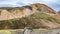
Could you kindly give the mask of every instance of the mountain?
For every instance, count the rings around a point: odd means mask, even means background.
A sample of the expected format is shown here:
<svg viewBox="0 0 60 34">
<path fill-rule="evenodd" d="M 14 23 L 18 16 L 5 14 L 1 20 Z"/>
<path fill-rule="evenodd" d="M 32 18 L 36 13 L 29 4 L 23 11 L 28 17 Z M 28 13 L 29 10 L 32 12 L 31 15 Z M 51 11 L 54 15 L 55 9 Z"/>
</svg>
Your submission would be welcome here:
<svg viewBox="0 0 60 34">
<path fill-rule="evenodd" d="M 60 27 L 60 18 L 59 20 L 60 16 L 55 12 L 57 11 L 55 11 L 51 8 L 48 6 L 44 4 L 43 4 L 35 3 L 37 4 L 32 4 L 20 7 L 11 7 L 13 8 L 9 7 L 1 7 L 0 10 L 0 29 L 20 29 L 26 27 L 31 27 L 35 29 L 42 28 L 51 29 L 52 28 L 56 28 Z M 58 17 L 57 18 L 57 16 L 58 16 Z"/>
<path fill-rule="evenodd" d="M 60 11 L 58 11 L 59 16 L 60 15 Z"/>
</svg>

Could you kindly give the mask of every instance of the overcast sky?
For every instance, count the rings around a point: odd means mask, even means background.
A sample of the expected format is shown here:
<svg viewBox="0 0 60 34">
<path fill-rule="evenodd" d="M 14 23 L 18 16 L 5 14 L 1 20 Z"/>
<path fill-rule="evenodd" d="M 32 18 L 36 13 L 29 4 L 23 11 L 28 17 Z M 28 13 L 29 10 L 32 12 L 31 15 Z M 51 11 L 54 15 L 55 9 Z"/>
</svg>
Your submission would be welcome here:
<svg viewBox="0 0 60 34">
<path fill-rule="evenodd" d="M 34 3 L 42 3 L 47 5 L 54 9 L 55 11 L 59 11 L 60 9 L 60 0 L 0 0 L 0 7 L 10 6 L 14 7 L 17 6 L 21 6 Z"/>
</svg>

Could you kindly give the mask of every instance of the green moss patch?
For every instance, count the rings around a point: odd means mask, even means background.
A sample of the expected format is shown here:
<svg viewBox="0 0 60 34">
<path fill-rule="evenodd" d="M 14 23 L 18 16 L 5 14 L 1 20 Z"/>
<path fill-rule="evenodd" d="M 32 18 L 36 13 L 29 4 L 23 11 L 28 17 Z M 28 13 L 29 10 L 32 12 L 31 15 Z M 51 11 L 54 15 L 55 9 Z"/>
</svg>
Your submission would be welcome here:
<svg viewBox="0 0 60 34">
<path fill-rule="evenodd" d="M 35 28 L 43 27 L 40 25 L 42 25 L 41 22 L 42 24 L 41 19 L 45 21 L 46 20 L 47 21 L 51 21 L 53 24 L 53 22 L 60 23 L 60 20 L 57 19 L 50 16 L 50 15 L 40 12 L 37 12 L 27 17 L 14 19 L 8 20 L 0 21 L 0 29 L 22 29 L 26 26 L 29 27 L 27 26 Z"/>
</svg>

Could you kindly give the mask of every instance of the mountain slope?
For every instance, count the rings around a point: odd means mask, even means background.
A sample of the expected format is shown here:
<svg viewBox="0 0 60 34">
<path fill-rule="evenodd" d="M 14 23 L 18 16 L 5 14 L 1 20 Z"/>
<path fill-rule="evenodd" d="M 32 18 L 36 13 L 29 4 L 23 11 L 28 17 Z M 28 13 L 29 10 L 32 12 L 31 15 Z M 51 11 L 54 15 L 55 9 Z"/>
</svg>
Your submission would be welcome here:
<svg viewBox="0 0 60 34">
<path fill-rule="evenodd" d="M 53 9 L 48 6 L 43 4 L 38 3 L 36 4 L 31 4 L 31 6 L 33 6 L 34 8 L 34 6 L 39 9 L 43 12 L 52 13 L 56 13 Z"/>
<path fill-rule="evenodd" d="M 58 11 L 59 16 L 60 15 L 60 11 Z"/>
<path fill-rule="evenodd" d="M 60 18 L 59 20 L 56 16 L 55 18 L 55 15 L 58 15 L 54 10 L 47 6 L 46 5 L 37 3 L 38 4 L 33 4 L 21 7 L 10 8 L 8 7 L 2 8 L 4 7 L 0 8 L 0 29 L 18 29 L 23 28 L 27 26 L 27 27 L 38 28 L 49 28 L 47 29 L 51 28 L 55 28 L 60 27 Z"/>
</svg>

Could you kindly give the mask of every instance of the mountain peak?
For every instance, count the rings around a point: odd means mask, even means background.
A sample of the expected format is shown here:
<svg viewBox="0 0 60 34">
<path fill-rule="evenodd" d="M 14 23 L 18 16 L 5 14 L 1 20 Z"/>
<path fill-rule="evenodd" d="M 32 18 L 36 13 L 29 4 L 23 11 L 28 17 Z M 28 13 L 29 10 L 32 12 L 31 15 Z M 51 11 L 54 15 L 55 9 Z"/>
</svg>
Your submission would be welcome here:
<svg viewBox="0 0 60 34">
<path fill-rule="evenodd" d="M 33 6 L 34 8 L 34 6 L 38 8 L 41 8 L 43 11 L 43 9 L 48 10 L 50 11 L 48 12 L 55 13 L 57 12 L 48 6 L 44 4 L 37 3 L 35 4 L 31 4 L 31 6 Z"/>
</svg>

